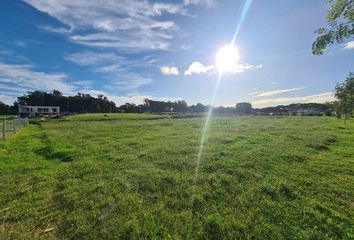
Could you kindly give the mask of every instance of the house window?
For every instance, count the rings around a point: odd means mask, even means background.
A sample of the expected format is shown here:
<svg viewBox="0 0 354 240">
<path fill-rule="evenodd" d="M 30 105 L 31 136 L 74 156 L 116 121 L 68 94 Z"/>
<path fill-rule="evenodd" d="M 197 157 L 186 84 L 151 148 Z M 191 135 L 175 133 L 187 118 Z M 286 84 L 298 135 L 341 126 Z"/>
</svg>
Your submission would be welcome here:
<svg viewBox="0 0 354 240">
<path fill-rule="evenodd" d="M 56 108 L 52 108 L 52 112 L 57 112 L 57 109 Z"/>
<path fill-rule="evenodd" d="M 22 107 L 21 109 L 21 113 L 22 112 L 26 113 L 29 112 L 29 108 L 27 107 Z"/>
<path fill-rule="evenodd" d="M 44 109 L 43 108 L 39 108 L 38 107 L 37 112 L 41 113 L 39 112 L 44 112 Z"/>
<path fill-rule="evenodd" d="M 46 113 L 49 112 L 49 108 L 44 108 L 44 112 Z"/>
</svg>

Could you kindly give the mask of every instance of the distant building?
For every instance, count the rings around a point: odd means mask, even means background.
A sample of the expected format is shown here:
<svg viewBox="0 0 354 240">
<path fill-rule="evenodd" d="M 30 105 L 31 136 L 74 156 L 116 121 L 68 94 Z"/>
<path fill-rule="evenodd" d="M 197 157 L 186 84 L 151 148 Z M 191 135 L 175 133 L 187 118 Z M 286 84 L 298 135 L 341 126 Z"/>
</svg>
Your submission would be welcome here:
<svg viewBox="0 0 354 240">
<path fill-rule="evenodd" d="M 20 117 L 28 117 L 47 116 L 53 116 L 60 115 L 60 107 L 58 106 L 31 106 L 19 105 L 19 113 Z"/>
</svg>

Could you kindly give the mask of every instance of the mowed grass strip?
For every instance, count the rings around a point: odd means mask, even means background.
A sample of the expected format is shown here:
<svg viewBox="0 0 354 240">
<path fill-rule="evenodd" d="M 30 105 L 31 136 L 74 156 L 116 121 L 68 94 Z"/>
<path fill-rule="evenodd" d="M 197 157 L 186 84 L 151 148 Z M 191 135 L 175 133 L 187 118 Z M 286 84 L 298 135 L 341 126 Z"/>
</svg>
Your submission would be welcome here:
<svg viewBox="0 0 354 240">
<path fill-rule="evenodd" d="M 195 163 L 200 141 L 203 119 L 170 119 L 156 115 L 116 114 L 108 118 L 102 114 L 76 115 L 66 120 L 53 120 L 32 124 L 21 130 L 19 135 L 0 145 L 0 188 L 0 238 L 5 239 L 330 239 L 353 239 L 354 131 L 354 123 L 344 125 L 333 118 L 317 117 L 254 117 L 214 118 L 211 123 L 197 180 L 194 179 Z"/>
</svg>

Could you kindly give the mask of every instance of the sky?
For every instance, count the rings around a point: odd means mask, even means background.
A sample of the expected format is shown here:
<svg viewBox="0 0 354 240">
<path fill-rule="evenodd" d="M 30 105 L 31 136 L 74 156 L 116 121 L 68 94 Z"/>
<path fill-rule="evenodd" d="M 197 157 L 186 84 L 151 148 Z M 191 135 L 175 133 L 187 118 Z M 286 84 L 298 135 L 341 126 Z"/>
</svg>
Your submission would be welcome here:
<svg viewBox="0 0 354 240">
<path fill-rule="evenodd" d="M 77 93 L 88 93 L 94 96 L 102 94 L 119 105 L 127 102 L 141 104 L 144 98 L 156 100 L 185 100 L 189 105 L 197 103 L 209 104 L 218 76 L 215 64 L 215 56 L 219 49 L 231 42 L 236 32 L 235 43 L 240 55 L 239 63 L 234 71 L 223 74 L 215 105 L 233 106 L 238 102 L 251 102 L 254 107 L 262 107 L 301 102 L 323 102 L 333 100 L 332 92 L 336 83 L 343 81 L 354 66 L 354 40 L 331 46 L 324 56 L 312 56 L 311 47 L 316 37 L 314 31 L 320 27 L 327 27 L 326 14 L 329 8 L 325 0 L 248 0 L 248 8 L 245 8 L 245 0 L 183 0 L 176 1 L 126 0 L 0 0 L 0 101 L 10 104 L 28 91 L 40 90 L 49 91 L 56 89 L 67 95 L 73 95 Z"/>
</svg>

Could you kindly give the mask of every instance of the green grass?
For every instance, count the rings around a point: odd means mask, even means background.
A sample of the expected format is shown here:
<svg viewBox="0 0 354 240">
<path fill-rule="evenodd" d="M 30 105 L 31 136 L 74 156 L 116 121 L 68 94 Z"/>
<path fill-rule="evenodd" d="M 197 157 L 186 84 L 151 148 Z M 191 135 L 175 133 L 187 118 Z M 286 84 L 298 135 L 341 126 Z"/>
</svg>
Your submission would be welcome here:
<svg viewBox="0 0 354 240">
<path fill-rule="evenodd" d="M 16 115 L 0 115 L 0 120 L 5 119 L 5 118 L 8 119 L 13 119 L 11 118 L 18 116 Z"/>
<path fill-rule="evenodd" d="M 8 141 L 0 144 L 0 239 L 353 239 L 354 169 L 354 123 L 344 125 L 333 118 L 317 117 L 254 117 L 216 118 L 212 120 L 198 178 L 194 181 L 195 162 L 199 146 L 203 119 L 167 119 L 152 115 L 108 114 L 108 119 L 101 114 L 72 116 L 67 120 L 52 120 L 29 125 Z"/>
<path fill-rule="evenodd" d="M 149 114 L 141 114 L 127 113 L 123 114 L 115 113 L 103 113 L 99 114 L 81 114 L 73 115 L 66 118 L 72 121 L 97 121 L 116 120 L 150 120 L 168 118 L 168 116 L 167 115 Z"/>
<path fill-rule="evenodd" d="M 17 133 L 19 131 L 21 127 L 17 125 L 14 126 L 14 123 L 13 118 L 9 117 L 6 118 L 6 122 L 5 129 L 4 128 L 3 123 L 4 125 L 4 118 L 0 117 L 0 141 L 3 140 L 3 135 L 4 129 L 5 131 L 5 138 L 6 140 L 13 137 L 15 134 L 14 128 L 15 129 Z"/>
</svg>

